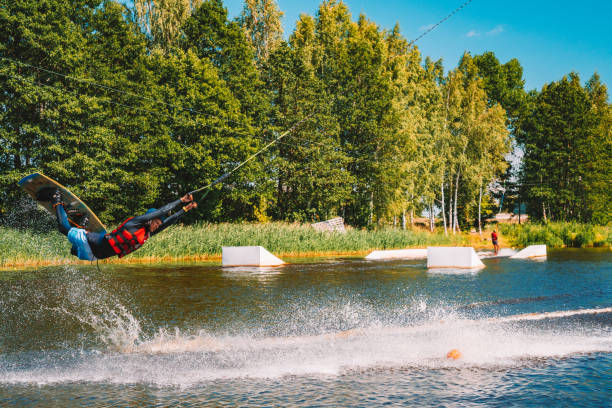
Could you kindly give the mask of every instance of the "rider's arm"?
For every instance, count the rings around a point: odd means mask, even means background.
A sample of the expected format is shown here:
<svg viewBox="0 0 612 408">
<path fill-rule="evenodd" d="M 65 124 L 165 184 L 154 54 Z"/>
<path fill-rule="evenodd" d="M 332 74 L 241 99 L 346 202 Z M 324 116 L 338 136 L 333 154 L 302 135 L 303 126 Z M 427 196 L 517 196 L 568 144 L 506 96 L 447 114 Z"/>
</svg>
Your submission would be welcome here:
<svg viewBox="0 0 612 408">
<path fill-rule="evenodd" d="M 134 218 L 132 221 L 135 221 L 144 223 L 156 218 L 161 218 L 167 216 L 167 214 L 182 204 L 181 198 L 165 205 L 157 210 Z"/>
<path fill-rule="evenodd" d="M 164 221 L 155 231 L 151 233 L 151 236 L 155 235 L 160 232 L 162 231 L 171 225 L 175 224 L 179 219 L 182 216 L 187 212 L 184 208 L 181 208 L 181 209 L 177 211 L 173 214 L 164 220 Z"/>
<path fill-rule="evenodd" d="M 126 227 L 130 223 L 129 227 L 140 228 L 153 219 L 165 217 L 172 211 L 184 203 L 188 204 L 164 221 L 160 227 L 161 228 L 155 231 L 156 233 L 177 221 L 179 217 L 183 215 L 186 211 L 185 208 L 189 209 L 190 204 L 188 202 L 194 199 L 189 193 L 183 197 L 170 203 L 169 203 L 157 210 L 135 217 L 127 222 Z"/>
</svg>

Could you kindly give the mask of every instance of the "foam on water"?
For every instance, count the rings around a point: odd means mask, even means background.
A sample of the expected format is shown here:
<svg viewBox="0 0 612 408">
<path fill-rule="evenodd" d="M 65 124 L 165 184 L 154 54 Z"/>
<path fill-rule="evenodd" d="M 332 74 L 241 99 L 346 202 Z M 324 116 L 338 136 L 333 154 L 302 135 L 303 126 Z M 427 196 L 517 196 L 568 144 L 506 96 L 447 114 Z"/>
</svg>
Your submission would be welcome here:
<svg viewBox="0 0 612 408">
<path fill-rule="evenodd" d="M 479 258 L 483 259 L 490 258 L 499 258 L 510 257 L 515 254 L 519 252 L 518 251 L 511 248 L 501 248 L 496 255 L 493 251 L 480 251 L 475 254 L 477 254 Z"/>
<path fill-rule="evenodd" d="M 450 267 L 448 268 L 429 268 L 427 272 L 431 274 L 446 275 L 475 275 L 481 272 L 483 268 L 456 268 Z"/>
<path fill-rule="evenodd" d="M 285 358 L 295 354 L 309 354 L 313 362 L 318 359 L 326 361 L 332 356 L 345 356 L 337 360 L 338 366 L 331 371 L 336 371 L 345 365 L 366 366 L 379 364 L 395 366 L 400 365 L 447 365 L 444 355 L 453 347 L 462 350 L 464 364 L 508 364 L 524 358 L 564 356 L 569 354 L 603 351 L 612 351 L 612 338 L 609 332 L 585 335 L 578 327 L 574 332 L 544 331 L 518 325 L 504 327 L 504 323 L 612 313 L 612 308 L 597 309 L 566 311 L 516 315 L 478 320 L 460 319 L 435 321 L 406 327 L 381 326 L 367 327 L 330 333 L 302 336 L 271 337 L 241 336 L 214 336 L 204 331 L 192 335 L 182 334 L 178 329 L 172 334 L 162 331 L 149 340 L 143 341 L 128 351 L 134 353 L 180 353 L 184 352 L 249 353 L 256 357 L 262 353 L 267 357 L 275 355 Z M 279 361 L 281 365 L 286 365 L 286 361 Z"/>
<path fill-rule="evenodd" d="M 244 378 L 272 378 L 301 375 L 340 375 L 349 371 L 366 369 L 476 367 L 507 366 L 521 366 L 531 359 L 562 358 L 578 353 L 612 352 L 612 334 L 607 330 L 585 332 L 580 326 L 561 330 L 520 324 L 527 321 L 612 313 L 612 308 L 566 311 L 476 319 L 467 319 L 444 311 L 445 319 L 423 321 L 407 326 L 393 326 L 378 322 L 355 329 L 306 335 L 262 336 L 245 331 L 241 334 L 215 334 L 202 329 L 194 333 L 162 329 L 148 338 L 142 334 L 139 322 L 123 307 L 99 317 L 83 316 L 81 321 L 96 330 L 107 349 L 80 353 L 68 364 L 46 364 L 35 369 L 0 372 L 0 381 L 6 383 L 36 383 L 40 384 L 70 382 L 144 383 L 186 386 L 213 380 Z M 457 361 L 446 359 L 446 352 L 456 348 L 463 356 Z M 359 307 L 351 312 L 351 306 L 345 306 L 344 315 L 363 312 Z M 422 310 L 425 306 L 422 301 L 410 308 Z"/>
<path fill-rule="evenodd" d="M 286 311 L 271 317 L 266 331 L 257 324 L 225 332 L 215 332 L 205 329 L 158 328 L 154 333 L 147 334 L 135 314 L 110 293 L 86 277 L 68 269 L 69 278 L 61 289 L 62 304 L 49 309 L 58 319 L 72 317 L 98 339 L 93 347 L 55 351 L 26 352 L 23 357 L 33 361 L 27 368 L 6 364 L 0 359 L 0 383 L 32 383 L 39 384 L 89 382 L 120 384 L 146 383 L 160 385 L 187 386 L 220 379 L 261 378 L 277 378 L 285 376 L 336 376 L 356 370 L 408 368 L 427 369 L 522 366 L 534 360 L 562 358 L 578 354 L 612 351 L 612 335 L 608 323 L 588 325 L 579 317 L 610 318 L 612 308 L 570 310 L 502 316 L 468 316 L 461 313 L 461 307 L 430 303 L 426 297 L 408 298 L 403 305 L 372 306 L 358 297 L 344 297 L 322 304 L 304 297 L 286 305 Z M 445 355 L 452 349 L 457 349 L 463 354 L 459 360 L 448 360 Z"/>
</svg>

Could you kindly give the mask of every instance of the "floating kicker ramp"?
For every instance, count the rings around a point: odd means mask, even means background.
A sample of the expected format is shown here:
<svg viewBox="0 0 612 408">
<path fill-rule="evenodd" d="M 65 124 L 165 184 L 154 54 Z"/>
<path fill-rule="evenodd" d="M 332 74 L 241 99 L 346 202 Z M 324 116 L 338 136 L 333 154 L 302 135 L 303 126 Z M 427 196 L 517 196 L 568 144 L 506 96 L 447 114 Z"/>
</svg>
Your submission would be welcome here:
<svg viewBox="0 0 612 408">
<path fill-rule="evenodd" d="M 261 246 L 235 246 L 233 247 L 222 247 L 222 266 L 259 266 L 263 267 L 272 266 L 279 266 L 285 264 L 285 262 L 271 253 Z"/>
<path fill-rule="evenodd" d="M 485 267 L 485 266 L 477 255 L 472 247 L 427 247 L 427 268 L 453 268 L 472 269 Z"/>
</svg>

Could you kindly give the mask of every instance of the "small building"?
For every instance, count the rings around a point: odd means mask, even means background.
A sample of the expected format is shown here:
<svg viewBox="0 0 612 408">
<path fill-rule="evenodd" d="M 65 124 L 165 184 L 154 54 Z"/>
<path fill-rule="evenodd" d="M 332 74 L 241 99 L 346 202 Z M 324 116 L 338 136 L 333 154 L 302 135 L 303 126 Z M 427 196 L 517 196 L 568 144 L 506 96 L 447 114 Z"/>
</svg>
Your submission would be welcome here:
<svg viewBox="0 0 612 408">
<path fill-rule="evenodd" d="M 318 231 L 333 231 L 345 233 L 346 231 L 344 223 L 344 219 L 341 217 L 338 217 L 325 221 L 311 224 L 314 229 Z"/>
</svg>

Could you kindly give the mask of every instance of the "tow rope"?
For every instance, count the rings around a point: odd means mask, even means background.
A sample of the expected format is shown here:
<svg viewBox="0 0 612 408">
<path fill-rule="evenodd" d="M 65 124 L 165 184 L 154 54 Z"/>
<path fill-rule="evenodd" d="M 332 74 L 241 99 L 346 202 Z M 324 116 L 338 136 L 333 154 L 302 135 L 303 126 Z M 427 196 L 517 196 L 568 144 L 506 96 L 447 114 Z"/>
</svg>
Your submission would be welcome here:
<svg viewBox="0 0 612 408">
<path fill-rule="evenodd" d="M 215 180 L 209 184 L 205 186 L 195 190 L 188 193 L 192 195 L 211 188 L 216 185 L 220 183 L 240 168 L 266 150 L 271 146 L 292 132 L 300 125 L 314 115 L 312 112 L 311 114 L 297 122 L 289 129 L 279 136 L 274 140 L 270 142 L 261 149 L 252 155 L 244 161 L 238 165 L 228 172 L 219 177 Z M 201 198 L 204 198 L 209 191 L 207 191 Z"/>
</svg>

